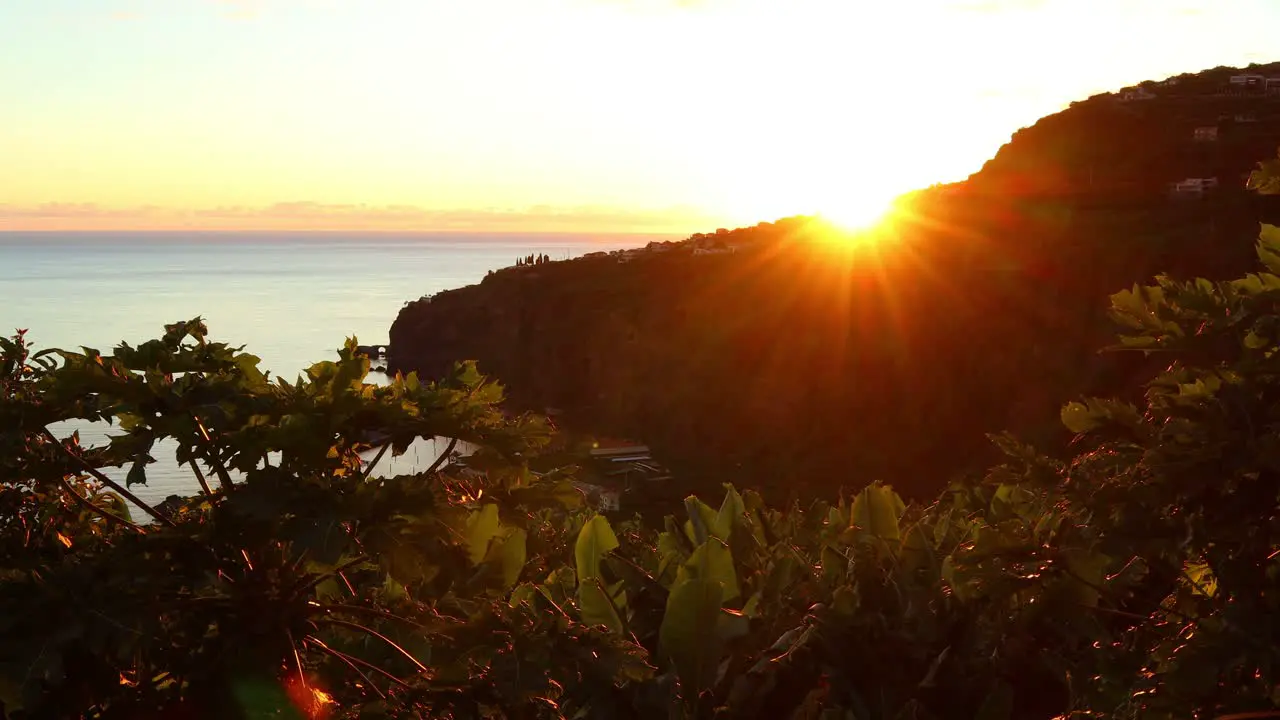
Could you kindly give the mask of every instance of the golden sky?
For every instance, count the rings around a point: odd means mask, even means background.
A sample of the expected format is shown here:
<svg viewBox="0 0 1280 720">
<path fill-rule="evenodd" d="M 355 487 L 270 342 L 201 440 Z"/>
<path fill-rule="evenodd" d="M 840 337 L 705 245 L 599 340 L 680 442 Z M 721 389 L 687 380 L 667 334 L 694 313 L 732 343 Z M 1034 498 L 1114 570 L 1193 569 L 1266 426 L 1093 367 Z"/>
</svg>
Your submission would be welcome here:
<svg viewBox="0 0 1280 720">
<path fill-rule="evenodd" d="M 493 229 L 604 232 L 691 232 L 803 213 L 853 214 L 915 187 L 963 178 L 980 167 L 1013 131 L 1090 94 L 1188 71 L 1279 59 L 1280 2 L 1273 0 L 899 0 L 0 0 L 0 229 L 137 228 Z"/>
</svg>

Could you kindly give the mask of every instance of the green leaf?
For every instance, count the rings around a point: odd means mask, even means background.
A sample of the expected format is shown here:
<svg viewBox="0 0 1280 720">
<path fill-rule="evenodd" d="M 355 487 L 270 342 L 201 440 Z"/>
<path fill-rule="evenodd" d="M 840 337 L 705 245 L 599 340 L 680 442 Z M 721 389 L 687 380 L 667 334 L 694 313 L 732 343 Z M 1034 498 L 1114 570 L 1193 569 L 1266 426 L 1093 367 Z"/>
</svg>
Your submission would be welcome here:
<svg viewBox="0 0 1280 720">
<path fill-rule="evenodd" d="M 654 578 L 662 583 L 672 568 L 679 568 L 684 558 L 679 541 L 675 532 L 665 531 L 658 534 L 657 548 L 659 559 L 657 571 Z"/>
<path fill-rule="evenodd" d="M 501 543 L 500 552 L 500 558 L 505 587 L 510 587 L 516 583 L 525 565 L 527 557 L 527 532 L 520 528 L 511 528 Z"/>
<path fill-rule="evenodd" d="M 1187 563 L 1184 568 L 1185 578 L 1189 583 L 1194 594 L 1209 597 L 1213 597 L 1216 593 L 1218 583 L 1208 563 L 1199 562 L 1197 563 Z"/>
<path fill-rule="evenodd" d="M 121 412 L 115 416 L 120 428 L 124 430 L 129 431 L 141 426 L 145 426 L 145 420 L 141 415 L 125 412 Z"/>
<path fill-rule="evenodd" d="M 1263 292 L 1265 288 L 1261 276 L 1252 273 L 1247 275 L 1243 278 L 1231 281 L 1230 287 L 1237 292 L 1243 294 L 1258 294 Z"/>
<path fill-rule="evenodd" d="M 130 487 L 137 484 L 146 485 L 145 461 L 139 458 L 132 466 L 126 477 L 126 487 Z"/>
<path fill-rule="evenodd" d="M 317 599 L 323 601 L 337 601 L 345 598 L 345 593 L 338 581 L 335 577 L 330 577 L 323 580 L 316 585 L 314 591 Z"/>
<path fill-rule="evenodd" d="M 588 579 L 600 578 L 600 566 L 604 555 L 618 547 L 618 540 L 608 521 L 604 516 L 596 515 L 586 522 L 579 533 L 575 546 L 575 559 L 579 585 L 585 584 Z"/>
<path fill-rule="evenodd" d="M 1147 335 L 1139 335 L 1135 336 L 1129 335 L 1123 335 L 1119 338 L 1122 346 L 1132 348 L 1148 348 L 1156 346 L 1159 342 L 1158 338 Z"/>
<path fill-rule="evenodd" d="M 695 496 L 691 495 L 684 500 L 689 519 L 684 524 L 685 534 L 693 545 L 699 545 L 706 542 L 707 538 L 716 534 L 717 513 Z"/>
<path fill-rule="evenodd" d="M 615 632 L 622 632 L 623 624 L 614 606 L 619 604 L 616 600 L 611 602 L 599 577 L 593 577 L 585 580 L 581 580 L 577 592 L 579 609 L 583 622 L 588 625 L 603 625 Z"/>
<path fill-rule="evenodd" d="M 132 521 L 131 513 L 128 505 L 122 497 L 113 491 L 108 490 L 104 490 L 97 493 L 93 496 L 92 501 L 97 505 L 104 508 L 118 516 L 128 520 Z"/>
<path fill-rule="evenodd" d="M 750 631 L 750 619 L 746 613 L 725 608 L 722 608 L 718 617 L 716 627 L 717 634 L 724 643 L 748 635 Z"/>
<path fill-rule="evenodd" d="M 1097 419 L 1087 406 L 1082 403 L 1073 401 L 1068 403 L 1062 408 L 1060 415 L 1062 423 L 1071 431 L 1078 434 L 1085 433 L 1097 427 L 1099 423 Z"/>
<path fill-rule="evenodd" d="M 845 577 L 849 563 L 849 559 L 829 545 L 824 545 L 820 554 L 823 578 L 827 585 L 831 586 L 839 584 Z"/>
<path fill-rule="evenodd" d="M 930 536 L 919 521 L 905 533 L 899 553 L 900 562 L 904 570 L 911 573 L 927 568 L 935 572 L 939 569 L 937 557 Z"/>
<path fill-rule="evenodd" d="M 742 517 L 745 512 L 745 503 L 732 484 L 726 484 L 726 494 L 715 520 L 714 525 L 716 536 L 724 540 L 728 540 L 736 519 Z"/>
<path fill-rule="evenodd" d="M 496 504 L 491 503 L 483 505 L 479 510 L 471 512 L 467 520 L 464 535 L 471 562 L 477 564 L 483 561 L 487 553 L 490 541 L 498 534 L 500 527 L 498 508 Z"/>
<path fill-rule="evenodd" d="M 525 603 L 529 604 L 532 608 L 538 591 L 532 583 L 524 583 L 514 588 L 511 592 L 509 598 L 508 605 L 513 608 Z"/>
<path fill-rule="evenodd" d="M 850 513 L 850 523 L 874 538 L 896 541 L 900 539 L 899 519 L 905 509 L 905 505 L 899 496 L 889 487 L 875 483 L 864 488 L 854 500 Z"/>
<path fill-rule="evenodd" d="M 1257 253 L 1260 260 L 1270 272 L 1280 274 L 1280 227 L 1262 223 L 1257 248 Z"/>
<path fill-rule="evenodd" d="M 383 588 L 383 597 L 388 601 L 393 602 L 399 602 L 408 598 L 408 594 L 404 586 L 388 574 L 384 579 Z"/>
<path fill-rule="evenodd" d="M 975 715 L 973 720 L 1008 720 L 1012 717 L 1013 705 L 1013 692 L 1010 686 L 1000 681 L 988 696 L 987 696 Z"/>
<path fill-rule="evenodd" d="M 683 576 L 677 575 L 677 583 L 686 577 L 694 577 L 721 582 L 723 589 L 722 601 L 726 602 L 740 596 L 740 590 L 731 552 L 727 545 L 719 539 L 712 538 L 696 548 L 683 568 Z"/>
<path fill-rule="evenodd" d="M 676 584 L 669 594 L 663 619 L 659 631 L 659 654 L 674 666 L 686 697 L 693 698 L 713 683 L 723 644 L 717 631 L 721 605 L 720 599 L 722 591 L 719 581 L 695 577 Z"/>
<path fill-rule="evenodd" d="M 1075 602 L 1088 607 L 1097 607 L 1100 595 L 1099 589 L 1106 581 L 1106 570 L 1111 558 L 1101 553 L 1075 548 L 1064 550 L 1062 554 L 1068 574 L 1066 581 Z"/>
<path fill-rule="evenodd" d="M 1136 283 L 1131 290 L 1122 290 L 1111 295 L 1111 315 L 1118 322 L 1128 327 L 1136 329 L 1150 328 L 1153 317 L 1143 297 L 1142 291 Z"/>
</svg>

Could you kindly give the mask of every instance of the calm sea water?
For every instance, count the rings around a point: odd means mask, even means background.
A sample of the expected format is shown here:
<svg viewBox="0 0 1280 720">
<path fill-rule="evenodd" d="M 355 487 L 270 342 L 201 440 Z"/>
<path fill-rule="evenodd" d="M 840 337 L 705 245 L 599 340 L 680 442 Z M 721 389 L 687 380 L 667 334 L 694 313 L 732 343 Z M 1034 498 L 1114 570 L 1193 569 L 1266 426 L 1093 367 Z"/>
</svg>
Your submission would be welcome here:
<svg viewBox="0 0 1280 720">
<path fill-rule="evenodd" d="M 516 258 L 542 252 L 558 260 L 594 251 L 640 246 L 655 238 L 635 236 L 421 234 L 293 233 L 0 233 L 0 333 L 26 327 L 29 339 L 39 348 L 89 346 L 106 352 L 123 340 L 133 345 L 162 335 L 164 324 L 203 315 L 213 340 L 239 345 L 262 358 L 262 368 L 292 378 L 316 361 L 333 358 L 346 337 L 356 336 L 362 344 L 386 343 L 390 325 L 406 300 L 478 282 L 488 271 L 513 264 Z M 159 501 L 171 494 L 188 494 L 196 486 L 188 471 L 173 464 L 171 446 L 156 447 L 157 464 L 148 467 L 148 484 L 134 489 L 144 501 Z M 376 474 L 403 472 L 432 461 L 444 443 L 421 442 L 396 462 L 385 458 Z M 54 428 L 60 435 L 79 428 L 85 441 L 101 443 L 111 427 L 80 425 Z M 107 473 L 123 481 L 125 468 Z"/>
</svg>

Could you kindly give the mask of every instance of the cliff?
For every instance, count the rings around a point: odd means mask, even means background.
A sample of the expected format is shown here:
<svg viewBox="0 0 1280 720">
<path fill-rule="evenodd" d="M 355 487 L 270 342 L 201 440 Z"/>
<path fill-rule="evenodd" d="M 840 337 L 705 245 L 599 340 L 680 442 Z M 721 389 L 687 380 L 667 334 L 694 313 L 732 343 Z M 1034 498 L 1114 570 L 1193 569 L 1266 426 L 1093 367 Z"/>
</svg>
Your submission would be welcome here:
<svg viewBox="0 0 1280 720">
<path fill-rule="evenodd" d="M 1223 68 L 1088 99 L 1015 134 L 991 161 L 965 182 L 923 190 L 904 199 L 890 237 L 852 249 L 819 242 L 821 229 L 801 218 L 692 238 L 684 243 L 498 271 L 480 283 L 408 304 L 390 331 L 390 367 L 438 375 L 457 359 L 472 358 L 507 385 L 513 404 L 531 409 L 559 408 L 573 427 L 643 438 L 688 486 L 732 480 L 780 493 L 803 492 L 807 484 L 856 486 L 879 476 L 912 495 L 933 494 L 955 473 L 990 459 L 985 433 L 1006 429 L 1040 440 L 1054 437 L 1058 404 L 1073 393 L 1116 391 L 1140 359 L 1095 353 L 1112 335 L 1104 314 L 1107 294 L 1162 272 L 1226 277 L 1252 268 L 1257 222 L 1280 214 L 1243 188 L 1248 172 L 1280 147 L 1280 87 L 1232 84 L 1231 75 L 1280 75 L 1280 64 L 1241 71 Z"/>
</svg>

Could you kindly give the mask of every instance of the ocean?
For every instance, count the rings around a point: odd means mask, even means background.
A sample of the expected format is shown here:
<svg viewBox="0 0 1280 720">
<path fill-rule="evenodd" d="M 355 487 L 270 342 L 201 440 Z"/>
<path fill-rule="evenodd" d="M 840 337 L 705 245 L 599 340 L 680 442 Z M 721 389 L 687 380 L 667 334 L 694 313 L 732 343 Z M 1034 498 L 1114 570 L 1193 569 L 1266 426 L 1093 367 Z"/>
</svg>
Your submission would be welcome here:
<svg viewBox="0 0 1280 720">
<path fill-rule="evenodd" d="M 165 324 L 202 315 L 208 325 L 211 339 L 242 346 L 262 359 L 261 368 L 291 379 L 315 362 L 333 358 L 346 337 L 355 336 L 363 344 L 386 344 L 391 323 L 406 301 L 480 281 L 488 271 L 514 264 L 517 257 L 543 253 L 558 261 L 591 252 L 641 246 L 658 237 L 531 234 L 146 232 L 44 233 L 0 232 L 0 334 L 24 327 L 35 348 L 88 346 L 107 353 L 123 340 L 133 345 L 162 335 Z M 157 446 L 146 485 L 132 488 L 144 502 L 157 502 L 172 494 L 191 494 L 197 486 L 189 471 L 172 462 L 172 446 Z M 375 475 L 404 473 L 431 462 L 445 443 L 423 440 L 401 458 L 380 462 Z M 101 442 L 114 429 L 101 424 L 71 423 L 52 428 L 60 436 L 77 429 L 86 444 Z M 127 468 L 109 468 L 107 474 L 122 482 Z M 371 374 L 370 382 L 384 381 L 380 374 Z"/>
</svg>

